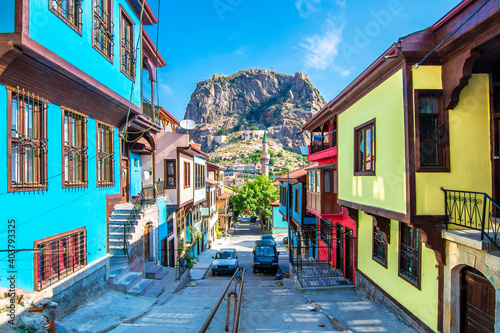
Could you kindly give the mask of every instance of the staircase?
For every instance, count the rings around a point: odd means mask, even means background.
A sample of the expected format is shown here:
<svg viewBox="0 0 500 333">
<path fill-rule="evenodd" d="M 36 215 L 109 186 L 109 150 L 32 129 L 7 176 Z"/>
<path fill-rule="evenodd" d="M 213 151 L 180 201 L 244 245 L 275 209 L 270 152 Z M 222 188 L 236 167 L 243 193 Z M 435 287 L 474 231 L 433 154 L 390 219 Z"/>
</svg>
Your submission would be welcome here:
<svg viewBox="0 0 500 333">
<path fill-rule="evenodd" d="M 134 204 L 128 203 L 124 203 L 115 205 L 109 221 L 109 251 L 112 256 L 110 260 L 110 274 L 109 283 L 112 289 L 132 295 L 136 296 L 157 297 L 163 292 L 164 288 L 161 284 L 154 285 L 154 280 L 162 280 L 168 273 L 168 269 L 158 266 L 153 263 L 146 263 L 144 266 L 144 273 L 130 271 L 129 261 L 124 242 L 124 237 L 128 240 L 132 239 L 135 232 L 140 232 L 136 227 L 140 218 L 140 213 L 130 218 L 133 213 Z"/>
<path fill-rule="evenodd" d="M 308 264 L 304 263 L 301 268 L 297 275 L 302 288 L 327 287 L 344 286 L 348 286 L 352 285 L 352 282 L 344 277 L 342 271 L 334 268 L 331 268 L 328 263 L 317 263 L 312 264 Z"/>
</svg>

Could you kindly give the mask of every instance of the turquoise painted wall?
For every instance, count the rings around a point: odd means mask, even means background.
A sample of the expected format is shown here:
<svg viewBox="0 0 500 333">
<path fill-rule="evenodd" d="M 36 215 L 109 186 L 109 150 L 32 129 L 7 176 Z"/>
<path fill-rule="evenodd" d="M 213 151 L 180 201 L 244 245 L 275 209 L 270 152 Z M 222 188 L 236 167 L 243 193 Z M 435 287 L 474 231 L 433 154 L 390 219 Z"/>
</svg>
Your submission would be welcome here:
<svg viewBox="0 0 500 333">
<path fill-rule="evenodd" d="M 303 192 L 303 188 L 302 184 L 295 184 L 297 185 L 293 185 L 292 189 L 293 199 L 291 203 L 291 213 L 294 218 L 301 223 L 302 223 L 302 214 L 303 216 L 302 208 Z M 298 188 L 299 192 L 299 198 L 298 202 L 299 203 L 295 202 L 295 192 Z M 298 205 L 298 213 L 296 212 L 297 210 L 297 203 Z"/>
<path fill-rule="evenodd" d="M 281 214 L 278 206 L 274 206 L 273 208 L 272 206 L 272 223 L 273 233 L 280 233 L 288 229 L 288 224 Z"/>
<path fill-rule="evenodd" d="M 130 153 L 130 195 L 133 196 L 139 194 L 141 190 L 141 162 L 140 155 L 132 153 Z"/>
<path fill-rule="evenodd" d="M 161 263 L 162 252 L 161 241 L 161 240 L 167 237 L 168 237 L 167 232 L 167 223 L 166 225 L 167 217 L 167 211 L 166 207 L 167 199 L 165 198 L 160 198 L 156 200 L 156 204 L 158 209 L 158 234 L 159 240 L 158 247 L 159 255 L 158 257 Z"/>
<path fill-rule="evenodd" d="M 118 0 L 113 2 L 113 13 L 112 17 L 114 25 L 113 30 L 114 38 L 113 61 L 111 62 L 92 47 L 93 8 L 92 0 L 82 0 L 82 19 L 81 36 L 71 28 L 50 10 L 47 0 L 30 0 L 30 6 L 29 33 L 31 38 L 47 48 L 128 100 L 130 99 L 131 91 L 133 82 L 120 71 L 120 4 L 134 21 L 134 47 L 140 34 L 139 20 L 126 0 Z M 140 65 L 136 69 L 136 83 L 133 90 L 132 103 L 141 107 Z M 137 64 L 142 63 L 138 60 Z"/>
<path fill-rule="evenodd" d="M 3 208 L 0 213 L 1 222 L 12 219 L 16 221 L 15 245 L 17 249 L 33 249 L 33 242 L 37 240 L 55 235 L 82 227 L 86 227 L 87 235 L 87 262 L 89 263 L 106 255 L 106 219 L 106 195 L 120 194 L 119 153 L 118 132 L 115 128 L 114 139 L 115 163 L 114 167 L 115 186 L 98 189 L 96 175 L 96 122 L 92 119 L 88 119 L 87 127 L 88 161 L 88 187 L 83 189 L 62 189 L 62 158 L 61 143 L 62 139 L 61 126 L 62 118 L 60 106 L 49 104 L 47 114 L 48 152 L 48 190 L 39 192 L 7 193 L 7 173 L 5 159 L 7 155 L 7 147 L 6 136 L 0 136 L 0 158 L 4 162 L 0 164 L 0 198 Z M 34 274 L 33 251 L 17 252 L 16 260 L 17 276 L 16 287 L 29 291 L 34 290 Z M 0 115 L 5 129 L 6 89 L 0 85 Z M 7 287 L 6 274 L 8 268 L 2 254 L 0 258 L 0 287 Z M 7 249 L 7 223 L 0 223 L 0 249 Z"/>
<path fill-rule="evenodd" d="M 282 203 L 280 200 L 280 212 L 282 212 L 286 217 L 286 202 Z M 293 215 L 292 214 L 293 205 L 293 201 L 289 203 L 289 212 L 290 210 L 289 216 Z M 287 184 L 287 182 L 280 182 L 280 188 L 281 186 L 284 187 L 286 190 Z"/>
<path fill-rule="evenodd" d="M 14 15 L 15 17 L 15 0 L 2 0 L 1 5 L 2 9 L 0 11 L 0 33 L 7 33 L 14 32 L 15 26 Z"/>
</svg>

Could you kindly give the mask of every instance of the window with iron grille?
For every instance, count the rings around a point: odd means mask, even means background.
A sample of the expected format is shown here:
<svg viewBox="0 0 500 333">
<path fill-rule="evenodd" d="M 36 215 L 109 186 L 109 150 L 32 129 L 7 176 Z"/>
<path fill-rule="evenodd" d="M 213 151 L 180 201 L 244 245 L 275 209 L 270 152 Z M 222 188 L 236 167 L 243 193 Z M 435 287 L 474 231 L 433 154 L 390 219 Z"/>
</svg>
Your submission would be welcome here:
<svg viewBox="0 0 500 333">
<path fill-rule="evenodd" d="M 404 223 L 400 222 L 400 242 L 399 265 L 399 276 L 406 280 L 420 289 L 420 246 L 419 233 L 417 229 L 411 227 Z"/>
<path fill-rule="evenodd" d="M 132 79 L 135 77 L 135 65 L 134 42 L 134 24 L 126 12 L 125 13 L 122 8 L 121 17 L 121 49 L 120 47 L 121 55 L 121 68 L 122 72 Z"/>
<path fill-rule="evenodd" d="M 195 189 L 200 189 L 205 187 L 205 165 L 195 164 Z"/>
<path fill-rule="evenodd" d="M 81 0 L 50 0 L 50 10 L 60 18 L 74 30 L 81 34 L 81 23 L 82 11 Z"/>
<path fill-rule="evenodd" d="M 111 61 L 113 56 L 113 48 L 114 44 L 113 39 L 113 30 L 112 11 L 111 4 L 112 0 L 93 0 L 94 5 L 93 22 L 93 46 L 102 54 Z"/>
<path fill-rule="evenodd" d="M 11 128 L 7 135 L 8 143 L 8 191 L 24 191 L 47 190 L 47 128 L 46 130 L 47 101 L 29 92 L 18 89 L 7 89 L 7 122 Z"/>
<path fill-rule="evenodd" d="M 57 235 L 52 237 L 34 242 L 35 254 L 35 289 L 39 291 L 51 285 L 86 266 L 86 229 L 84 227 L 66 233 Z"/>
<path fill-rule="evenodd" d="M 382 232 L 377 230 L 375 226 L 373 226 L 373 254 L 372 258 L 383 266 L 387 268 L 387 242 L 384 240 Z"/>
<path fill-rule="evenodd" d="M 448 115 L 443 106 L 443 94 L 441 90 L 417 90 L 415 94 L 416 110 L 417 114 L 416 118 L 416 143 L 417 163 L 418 171 L 437 172 L 449 171 L 449 151 L 448 128 Z"/>
<path fill-rule="evenodd" d="M 113 135 L 113 129 L 110 127 L 103 124 L 97 124 L 97 180 L 98 186 L 114 186 L 114 158 Z"/>
<path fill-rule="evenodd" d="M 294 199 L 295 205 L 295 213 L 299 214 L 300 208 L 300 191 L 299 189 L 295 189 L 295 201 Z"/>
<path fill-rule="evenodd" d="M 78 187 L 87 187 L 87 136 L 86 134 L 87 118 L 70 111 L 64 109 L 63 130 L 63 152 L 64 156 L 63 175 L 63 188 Z"/>
<path fill-rule="evenodd" d="M 354 175 L 375 175 L 375 136 L 375 118 L 366 123 L 355 128 L 354 159 Z"/>
</svg>

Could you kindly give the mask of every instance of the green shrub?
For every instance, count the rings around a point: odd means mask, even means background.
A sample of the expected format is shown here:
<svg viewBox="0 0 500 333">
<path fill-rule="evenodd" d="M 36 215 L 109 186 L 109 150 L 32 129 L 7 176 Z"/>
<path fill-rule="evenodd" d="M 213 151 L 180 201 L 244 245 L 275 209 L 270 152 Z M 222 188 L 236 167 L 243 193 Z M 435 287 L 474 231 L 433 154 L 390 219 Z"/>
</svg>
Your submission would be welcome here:
<svg viewBox="0 0 500 333">
<path fill-rule="evenodd" d="M 250 130 L 258 130 L 258 127 L 254 126 L 252 126 L 251 125 Z"/>
<path fill-rule="evenodd" d="M 222 128 L 218 130 L 217 135 L 227 135 L 227 132 L 225 128 Z"/>
</svg>

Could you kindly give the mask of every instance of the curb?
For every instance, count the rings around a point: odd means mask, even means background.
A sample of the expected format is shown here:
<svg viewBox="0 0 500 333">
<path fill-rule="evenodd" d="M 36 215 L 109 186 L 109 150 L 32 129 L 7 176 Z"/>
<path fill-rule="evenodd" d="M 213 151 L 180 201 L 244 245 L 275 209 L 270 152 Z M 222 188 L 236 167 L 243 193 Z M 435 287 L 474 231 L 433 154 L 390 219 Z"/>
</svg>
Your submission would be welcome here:
<svg viewBox="0 0 500 333">
<path fill-rule="evenodd" d="M 153 303 L 145 310 L 140 314 L 130 318 L 125 319 L 110 326 L 98 332 L 99 333 L 105 333 L 110 331 L 118 327 L 119 325 L 124 324 L 130 324 L 135 322 L 141 318 L 145 315 L 158 303 L 159 299 L 158 297 L 154 303 Z"/>
</svg>

